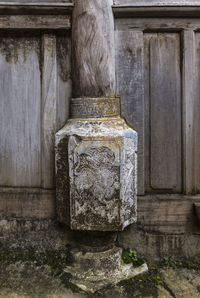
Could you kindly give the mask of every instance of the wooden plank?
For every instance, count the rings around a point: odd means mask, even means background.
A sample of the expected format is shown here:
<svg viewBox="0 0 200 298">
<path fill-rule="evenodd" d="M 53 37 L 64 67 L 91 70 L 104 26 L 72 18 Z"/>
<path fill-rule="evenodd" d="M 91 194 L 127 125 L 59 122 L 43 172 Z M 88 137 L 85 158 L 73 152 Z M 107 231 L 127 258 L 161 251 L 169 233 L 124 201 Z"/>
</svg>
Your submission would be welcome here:
<svg viewBox="0 0 200 298">
<path fill-rule="evenodd" d="M 151 154 L 151 187 L 154 189 L 168 189 L 181 191 L 181 93 L 180 80 L 181 76 L 180 71 L 180 43 L 179 34 L 155 34 L 155 36 L 150 39 L 150 74 L 150 116 L 151 120 L 150 124 L 151 138 L 150 140 L 151 144 L 150 150 Z"/>
<path fill-rule="evenodd" d="M 145 153 L 145 157 L 144 155 L 145 161 L 145 191 L 148 192 L 151 190 L 150 185 L 151 185 L 150 180 L 150 95 L 150 67 L 150 63 L 149 46 L 150 40 L 154 35 L 149 33 L 148 34 L 144 34 L 144 120 L 144 135 Z"/>
<path fill-rule="evenodd" d="M 196 192 L 200 194 L 200 167 L 198 166 L 200 163 L 200 115 L 200 83 L 199 85 L 200 79 L 200 71 L 199 67 L 200 63 L 200 33 L 195 33 L 195 75 L 193 84 L 195 100 L 195 121 L 196 135 L 195 133 L 196 141 L 195 146 L 196 160 L 195 164 L 196 170 Z"/>
<path fill-rule="evenodd" d="M 66 35 L 64 36 L 58 36 L 57 39 L 57 106 L 56 111 L 57 109 L 56 131 L 57 131 L 63 127 L 66 123 L 68 118 L 69 118 L 69 108 L 72 91 L 71 70 L 71 39 L 70 35 Z"/>
<path fill-rule="evenodd" d="M 113 3 L 114 5 L 127 6 L 136 6 L 134 7 L 141 6 L 199 6 L 200 4 L 199 0 L 150 0 L 114 0 Z"/>
<path fill-rule="evenodd" d="M 156 194 L 152 195 L 147 195 L 143 197 L 138 197 L 138 227 L 146 231 L 161 233 L 175 234 L 194 233 L 200 233 L 200 227 L 196 216 L 194 210 L 193 204 L 200 201 L 200 196 L 187 196 L 176 194 Z"/>
<path fill-rule="evenodd" d="M 147 31 L 149 32 L 151 30 L 155 32 L 157 31 L 160 32 L 172 31 L 173 32 L 180 32 L 185 29 L 198 30 L 199 32 L 200 28 L 200 25 L 199 18 L 174 18 L 170 17 L 166 18 L 157 16 L 156 18 L 150 18 L 152 17 L 144 18 L 119 18 L 115 20 L 115 24 L 116 30 L 138 30 Z"/>
<path fill-rule="evenodd" d="M 155 195 L 138 196 L 138 219 L 137 228 L 143 231 L 162 234 L 178 234 L 191 233 L 200 234 L 200 228 L 194 211 L 193 204 L 200 201 L 200 196 L 187 196 L 175 194 L 153 194 Z M 37 188 L 0 188 L 0 217 L 11 217 L 27 219 L 55 219 L 55 194 L 54 190 L 44 190 Z"/>
<path fill-rule="evenodd" d="M 56 121 L 57 95 L 57 70 L 56 47 L 56 36 L 49 34 L 45 34 L 42 39 L 43 45 L 42 44 L 43 52 L 43 57 L 42 80 L 42 184 L 44 188 L 51 188 L 55 186 L 54 177 L 54 171 L 55 173 L 54 164 L 54 147 L 56 128 Z"/>
<path fill-rule="evenodd" d="M 0 4 L 0 14 L 7 15 L 38 15 L 44 14 L 55 15 L 59 15 L 57 14 L 64 15 L 71 14 L 71 13 L 73 9 L 73 3 L 70 2 L 72 1 L 61 1 L 63 0 L 55 1 L 32 1 L 33 0 L 27 1 L 22 1 L 1 1 Z"/>
<path fill-rule="evenodd" d="M 168 17 L 172 18 L 173 17 L 182 17 L 180 18 L 187 17 L 199 17 L 200 15 L 200 7 L 194 6 L 189 6 L 191 7 L 185 6 L 167 6 L 169 7 L 163 6 L 132 6 L 126 5 L 128 6 L 120 5 L 118 5 L 113 6 L 113 11 L 116 18 L 120 18 L 141 17 Z"/>
<path fill-rule="evenodd" d="M 40 56 L 40 39 L 35 37 L 28 37 L 24 38 L 15 36 L 16 37 L 0 37 L 0 117 L 1 121 L 0 132 L 0 141 L 1 145 L 0 152 L 0 185 L 4 186 L 39 187 L 41 178 L 40 173 L 40 112 L 41 98 L 40 75 L 39 54 Z"/>
<path fill-rule="evenodd" d="M 52 0 L 44 0 L 40 1 L 34 0 L 8 0 L 6 1 L 0 1 L 0 5 L 10 5 L 8 6 L 17 5 L 38 5 L 43 6 L 47 5 L 62 6 L 67 6 L 65 5 L 70 4 L 73 2 L 70 0 L 56 0 L 58 1 Z"/>
<path fill-rule="evenodd" d="M 25 218 L 34 219 L 46 219 L 46 218 L 50 219 L 55 218 L 55 195 L 54 191 L 44 190 L 37 188 L 0 188 L 0 217 L 11 217 L 20 218 L 27 219 Z"/>
<path fill-rule="evenodd" d="M 195 160 L 196 155 L 195 150 L 195 108 L 196 110 L 195 101 L 194 89 L 195 69 L 195 36 L 193 31 L 189 30 L 190 31 L 184 31 L 183 36 L 183 172 L 184 190 L 186 194 L 195 192 L 196 185 Z"/>
<path fill-rule="evenodd" d="M 40 16 L 34 15 L 14 15 L 8 16 L 0 15 L 0 29 L 61 29 L 66 30 L 70 29 L 71 26 L 70 21 L 70 17 L 65 15 L 44 15 Z"/>
<path fill-rule="evenodd" d="M 117 70 L 117 91 L 121 97 L 121 102 L 122 114 L 130 125 L 138 132 L 138 194 L 144 194 L 144 81 L 143 48 L 143 33 L 140 31 L 117 31 L 116 34 L 116 40 L 117 52 L 116 56 Z"/>
</svg>

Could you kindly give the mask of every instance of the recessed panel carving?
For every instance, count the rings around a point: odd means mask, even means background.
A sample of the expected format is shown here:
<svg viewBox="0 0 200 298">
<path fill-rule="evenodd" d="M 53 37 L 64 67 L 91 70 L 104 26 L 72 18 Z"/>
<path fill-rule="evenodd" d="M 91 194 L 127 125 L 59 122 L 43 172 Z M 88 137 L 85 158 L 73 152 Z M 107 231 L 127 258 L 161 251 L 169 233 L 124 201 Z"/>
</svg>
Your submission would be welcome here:
<svg viewBox="0 0 200 298">
<path fill-rule="evenodd" d="M 70 195 L 71 199 L 71 227 L 77 229 L 93 229 L 101 230 L 108 226 L 112 228 L 119 224 L 120 220 L 120 168 L 121 156 L 120 139 L 119 141 L 115 139 L 107 141 L 98 139 L 81 139 L 72 135 L 69 141 L 69 152 L 73 152 L 70 159 L 70 171 L 71 191 Z"/>
</svg>

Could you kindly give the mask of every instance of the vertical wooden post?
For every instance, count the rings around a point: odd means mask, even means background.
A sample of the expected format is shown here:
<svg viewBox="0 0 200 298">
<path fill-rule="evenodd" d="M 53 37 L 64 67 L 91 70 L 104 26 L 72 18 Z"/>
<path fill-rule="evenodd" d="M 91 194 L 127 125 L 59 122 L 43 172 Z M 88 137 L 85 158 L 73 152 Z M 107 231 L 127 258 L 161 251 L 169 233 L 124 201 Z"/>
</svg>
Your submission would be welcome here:
<svg viewBox="0 0 200 298">
<path fill-rule="evenodd" d="M 72 64 L 73 92 L 73 97 L 109 97 L 115 95 L 115 61 L 114 38 L 114 21 L 111 4 L 112 0 L 75 0 L 74 3 L 73 19 L 72 24 L 72 51 L 73 55 Z"/>
<path fill-rule="evenodd" d="M 136 129 L 138 133 L 138 195 L 144 195 L 145 191 L 144 182 L 144 174 L 145 172 L 144 167 L 145 163 L 144 162 L 144 116 L 144 58 L 143 47 L 144 49 L 143 40 L 143 31 L 129 30 L 127 31 L 117 31 L 115 35 L 115 42 L 118 49 L 117 62 L 117 81 L 118 92 L 121 96 L 122 108 L 121 110 L 124 117 L 126 114 L 126 119 L 130 125 Z"/>
<path fill-rule="evenodd" d="M 54 157 L 54 149 L 53 145 L 55 141 L 56 123 L 56 112 L 57 90 L 57 72 L 56 49 L 56 36 L 48 34 L 43 35 L 43 58 L 42 89 L 42 113 L 43 117 L 42 122 L 43 133 L 42 138 L 42 186 L 45 188 L 51 188 L 54 183 L 53 180 L 54 164 L 51 162 Z"/>
<path fill-rule="evenodd" d="M 195 103 L 194 88 L 193 84 L 195 76 L 195 34 L 193 30 L 185 30 L 183 34 L 184 53 L 183 60 L 183 169 L 184 191 L 186 194 L 190 194 L 195 191 L 196 185 L 195 156 L 195 121 Z"/>
</svg>

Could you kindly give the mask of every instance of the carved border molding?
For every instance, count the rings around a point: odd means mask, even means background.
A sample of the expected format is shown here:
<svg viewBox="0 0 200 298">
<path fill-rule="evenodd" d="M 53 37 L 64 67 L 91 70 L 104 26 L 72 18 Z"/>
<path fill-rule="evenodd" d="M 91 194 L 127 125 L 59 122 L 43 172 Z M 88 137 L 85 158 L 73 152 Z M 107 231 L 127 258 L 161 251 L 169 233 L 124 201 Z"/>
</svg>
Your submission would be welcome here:
<svg viewBox="0 0 200 298">
<path fill-rule="evenodd" d="M 120 116 L 120 98 L 76 98 L 71 100 L 71 118 L 93 118 L 116 117 Z"/>
</svg>

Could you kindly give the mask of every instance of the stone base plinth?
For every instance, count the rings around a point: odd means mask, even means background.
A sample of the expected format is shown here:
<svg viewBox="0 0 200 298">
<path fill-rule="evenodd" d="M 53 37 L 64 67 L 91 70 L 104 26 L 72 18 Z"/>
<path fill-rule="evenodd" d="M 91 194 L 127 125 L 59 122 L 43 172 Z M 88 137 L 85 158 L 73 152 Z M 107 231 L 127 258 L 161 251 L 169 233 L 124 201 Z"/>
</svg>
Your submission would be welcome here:
<svg viewBox="0 0 200 298">
<path fill-rule="evenodd" d="M 106 251 L 94 253 L 89 252 L 83 253 L 80 251 L 73 251 L 74 262 L 73 266 L 70 266 L 65 269 L 65 272 L 70 273 L 71 277 L 70 281 L 85 292 L 93 293 L 109 285 L 115 285 L 121 281 L 127 279 L 133 278 L 137 275 L 147 272 L 148 270 L 147 264 L 145 263 L 141 266 L 135 267 L 131 264 L 121 265 L 121 258 L 122 250 L 116 247 Z"/>
<path fill-rule="evenodd" d="M 71 110 L 72 119 L 68 120 L 67 125 L 56 134 L 56 185 L 57 219 L 61 222 L 70 225 L 72 230 L 87 231 L 120 231 L 137 220 L 137 133 L 120 117 L 119 110 L 120 110 L 119 99 L 91 99 L 86 98 L 82 99 L 72 99 Z"/>
</svg>

